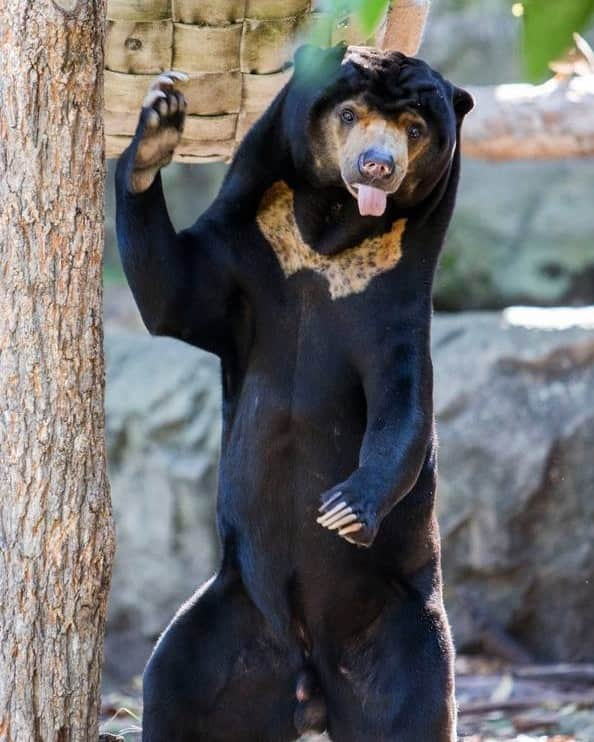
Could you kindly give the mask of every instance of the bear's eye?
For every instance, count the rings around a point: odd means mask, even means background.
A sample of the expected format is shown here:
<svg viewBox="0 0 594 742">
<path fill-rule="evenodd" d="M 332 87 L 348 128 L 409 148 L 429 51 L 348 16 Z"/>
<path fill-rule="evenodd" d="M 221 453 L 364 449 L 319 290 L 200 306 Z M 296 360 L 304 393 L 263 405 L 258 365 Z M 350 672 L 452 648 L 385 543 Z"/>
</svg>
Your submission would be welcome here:
<svg viewBox="0 0 594 742">
<path fill-rule="evenodd" d="M 414 124 L 408 127 L 408 135 L 410 139 L 414 140 L 418 140 L 422 136 L 423 132 L 421 126 Z"/>
<path fill-rule="evenodd" d="M 356 116 L 353 110 L 349 108 L 345 108 L 340 111 L 340 117 L 342 121 L 346 124 L 353 124 L 356 118 Z"/>
</svg>

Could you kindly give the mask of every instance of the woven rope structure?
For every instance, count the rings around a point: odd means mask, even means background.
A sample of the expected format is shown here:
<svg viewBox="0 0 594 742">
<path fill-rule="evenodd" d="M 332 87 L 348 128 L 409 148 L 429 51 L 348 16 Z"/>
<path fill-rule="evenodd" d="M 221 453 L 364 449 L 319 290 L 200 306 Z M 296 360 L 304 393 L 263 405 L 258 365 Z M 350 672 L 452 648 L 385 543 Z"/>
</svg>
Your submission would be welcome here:
<svg viewBox="0 0 594 742">
<path fill-rule="evenodd" d="M 183 138 L 175 153 L 175 159 L 184 162 L 205 162 L 230 159 L 243 136 L 291 75 L 291 61 L 295 47 L 312 35 L 326 45 L 344 42 L 351 44 L 371 43 L 412 54 L 418 50 L 430 0 L 394 0 L 379 31 L 373 39 L 366 39 L 353 18 L 345 16 L 337 20 L 321 10 L 318 2 L 309 0 L 108 0 L 105 60 L 105 116 L 107 157 L 117 156 L 128 144 L 136 127 L 140 107 L 151 78 L 164 70 L 175 69 L 186 72 L 191 78 L 183 87 L 188 103 L 188 113 Z"/>
</svg>

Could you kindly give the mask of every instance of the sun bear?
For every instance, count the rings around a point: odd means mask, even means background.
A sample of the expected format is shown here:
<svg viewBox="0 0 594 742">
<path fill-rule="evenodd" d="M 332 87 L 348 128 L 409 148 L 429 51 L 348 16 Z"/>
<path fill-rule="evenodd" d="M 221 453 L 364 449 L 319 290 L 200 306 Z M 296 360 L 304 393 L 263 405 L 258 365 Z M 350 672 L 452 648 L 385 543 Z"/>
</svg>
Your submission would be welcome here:
<svg viewBox="0 0 594 742">
<path fill-rule="evenodd" d="M 221 570 L 181 608 L 156 645 L 144 675 L 144 742 L 282 742 L 324 728 L 335 742 L 452 742 L 456 736 L 452 641 L 442 601 L 439 534 L 435 514 L 436 460 L 430 346 L 433 276 L 454 205 L 460 165 L 460 124 L 472 105 L 471 97 L 419 60 L 398 53 L 339 46 L 325 51 L 306 46 L 296 53 L 294 75 L 242 142 L 214 204 L 191 227 L 176 234 L 167 213 L 159 171 L 169 161 L 182 133 L 186 105 L 174 71 L 158 77 L 146 97 L 133 141 L 117 167 L 117 232 L 125 272 L 147 328 L 152 334 L 172 336 L 218 355 L 222 367 L 223 423 L 217 515 L 222 552 Z"/>
</svg>

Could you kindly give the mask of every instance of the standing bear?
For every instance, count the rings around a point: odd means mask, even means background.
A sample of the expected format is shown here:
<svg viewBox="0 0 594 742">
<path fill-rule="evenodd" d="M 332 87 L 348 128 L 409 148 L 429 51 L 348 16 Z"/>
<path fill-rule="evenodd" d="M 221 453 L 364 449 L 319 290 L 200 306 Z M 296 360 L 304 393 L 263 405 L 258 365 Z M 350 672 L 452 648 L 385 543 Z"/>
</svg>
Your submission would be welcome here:
<svg viewBox="0 0 594 742">
<path fill-rule="evenodd" d="M 179 72 L 159 76 L 146 97 L 134 139 L 119 161 L 117 172 L 117 229 L 124 269 L 146 326 L 152 334 L 171 336 L 216 354 L 222 360 L 223 426 L 217 516 L 222 552 L 221 569 L 179 611 L 158 642 L 144 674 L 143 742 L 285 742 L 309 731 L 326 729 L 333 742 L 454 742 L 456 735 L 452 642 L 442 600 L 439 533 L 435 515 L 436 459 L 430 349 L 431 294 L 434 272 L 453 209 L 459 176 L 461 123 L 473 99 L 421 61 L 397 53 L 339 46 L 326 51 L 304 46 L 296 55 L 294 76 L 242 142 L 214 204 L 189 229 L 176 233 L 168 216 L 159 170 L 170 161 L 183 129 L 186 101 L 176 88 Z"/>
</svg>

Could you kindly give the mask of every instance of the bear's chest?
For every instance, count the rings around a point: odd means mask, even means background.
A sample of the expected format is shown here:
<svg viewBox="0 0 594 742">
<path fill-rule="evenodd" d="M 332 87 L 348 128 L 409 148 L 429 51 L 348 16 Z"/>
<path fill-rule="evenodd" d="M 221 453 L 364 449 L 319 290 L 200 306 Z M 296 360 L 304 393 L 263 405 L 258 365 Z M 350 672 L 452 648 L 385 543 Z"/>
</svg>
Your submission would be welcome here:
<svg viewBox="0 0 594 742">
<path fill-rule="evenodd" d="M 329 293 L 332 300 L 363 292 L 376 277 L 394 268 L 400 260 L 402 253 L 402 241 L 406 225 L 406 219 L 400 219 L 394 222 L 390 230 L 383 234 L 363 240 L 360 244 L 331 256 L 321 255 L 303 241 L 295 216 L 293 192 L 284 181 L 278 181 L 264 193 L 257 216 L 257 223 L 262 234 L 275 254 L 286 280 L 299 271 L 310 270 L 326 279 Z"/>
</svg>

